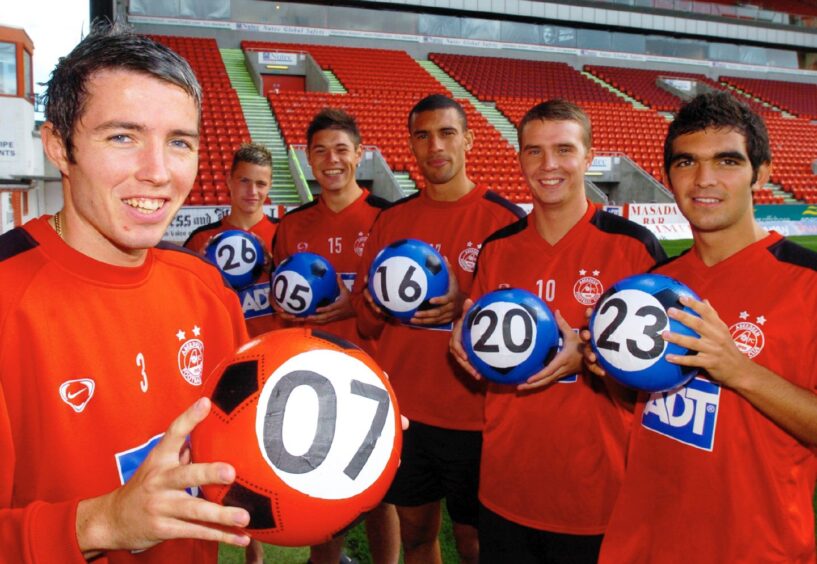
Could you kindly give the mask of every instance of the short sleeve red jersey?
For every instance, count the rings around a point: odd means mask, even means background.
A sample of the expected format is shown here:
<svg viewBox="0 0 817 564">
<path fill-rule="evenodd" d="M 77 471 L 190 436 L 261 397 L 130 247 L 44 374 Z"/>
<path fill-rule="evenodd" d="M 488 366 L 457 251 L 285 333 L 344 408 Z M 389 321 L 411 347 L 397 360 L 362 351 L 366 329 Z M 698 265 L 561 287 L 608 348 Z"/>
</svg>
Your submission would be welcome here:
<svg viewBox="0 0 817 564">
<path fill-rule="evenodd" d="M 763 415 L 743 397 L 709 379 L 704 372 L 681 389 L 647 396 L 637 406 L 625 478 L 602 548 L 601 561 L 615 563 L 815 562 L 815 533 L 812 503 L 817 472 L 815 448 L 806 446 Z M 712 304 L 722 321 L 728 325 L 737 348 L 749 358 L 796 385 L 813 392 L 817 390 L 817 341 L 814 337 L 813 321 L 817 315 L 817 255 L 773 233 L 713 266 L 706 266 L 694 249 L 655 270 L 679 280 Z"/>
<path fill-rule="evenodd" d="M 451 329 L 425 329 L 390 320 L 383 328 L 378 344 L 377 360 L 389 375 L 403 414 L 410 419 L 448 429 L 482 430 L 483 387 L 463 371 L 450 356 L 447 348 Z M 450 263 L 462 292 L 470 292 L 473 273 L 481 243 L 490 233 L 524 216 L 520 209 L 482 186 L 478 186 L 457 201 L 434 201 L 423 191 L 400 201 L 382 212 L 372 228 L 356 283 L 355 294 L 362 293 L 364 276 L 377 253 L 391 242 L 406 238 L 419 239 L 435 247 Z"/>
<path fill-rule="evenodd" d="M 149 250 L 144 264 L 134 268 L 116 267 L 95 261 L 67 246 L 42 217 L 0 237 L 0 428 L 0 543 L 3 562 L 83 562 L 76 540 L 76 507 L 79 500 L 106 494 L 126 482 L 175 418 L 202 395 L 202 383 L 217 364 L 247 339 L 238 302 L 213 265 L 178 247 L 165 245 Z M 110 551 L 101 562 L 217 561 L 217 545 L 198 541 L 167 541 L 138 554 Z"/>
<path fill-rule="evenodd" d="M 543 390 L 520 392 L 509 386 L 489 383 L 486 396 L 479 499 L 487 508 L 511 521 L 533 528 L 568 534 L 603 534 L 624 472 L 624 455 L 631 415 L 611 399 L 602 381 L 588 374 L 570 375 Z M 526 218 L 494 234 L 482 246 L 472 298 L 503 287 L 525 289 L 539 296 L 554 311 L 558 310 L 574 329 L 586 326 L 585 310 L 594 305 L 604 291 L 622 278 L 647 270 L 666 255 L 655 237 L 643 227 L 590 206 L 584 216 L 562 239 L 552 246 L 539 235 L 533 222 Z"/>
<path fill-rule="evenodd" d="M 365 191 L 356 200 L 337 213 L 328 207 L 323 197 L 287 213 L 282 219 L 274 241 L 273 258 L 275 266 L 297 252 L 311 252 L 326 258 L 332 265 L 350 291 L 353 287 L 370 229 L 379 212 L 388 206 L 388 202 Z M 320 328 L 362 346 L 371 353 L 374 342 L 370 339 L 364 338 L 357 330 L 354 317 L 322 325 Z"/>
<path fill-rule="evenodd" d="M 256 235 L 261 241 L 267 257 L 267 265 L 262 273 L 256 281 L 247 287 L 237 291 L 250 335 L 254 337 L 260 334 L 280 327 L 269 300 L 269 268 L 271 264 L 272 244 L 276 231 L 277 225 L 270 217 L 265 216 L 247 231 Z M 195 230 L 183 245 L 197 253 L 203 254 L 211 238 L 225 230 L 241 229 L 231 224 L 228 216 L 223 219 L 201 227 Z"/>
</svg>

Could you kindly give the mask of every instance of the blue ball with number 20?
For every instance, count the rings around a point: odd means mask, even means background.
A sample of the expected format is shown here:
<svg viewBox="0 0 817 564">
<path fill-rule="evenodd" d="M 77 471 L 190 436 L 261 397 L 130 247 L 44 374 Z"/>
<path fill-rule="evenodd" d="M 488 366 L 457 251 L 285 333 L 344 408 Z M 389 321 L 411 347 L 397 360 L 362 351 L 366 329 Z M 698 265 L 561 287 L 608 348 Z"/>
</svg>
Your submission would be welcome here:
<svg viewBox="0 0 817 564">
<path fill-rule="evenodd" d="M 532 293 L 521 289 L 502 289 L 485 294 L 469 309 L 464 318 L 462 333 L 462 344 L 470 363 L 486 378 L 497 383 L 514 385 L 522 383 L 545 367 L 559 350 L 560 333 L 553 315 L 545 303 Z"/>
<path fill-rule="evenodd" d="M 449 275 L 447 265 L 438 251 L 425 242 L 413 239 L 404 239 L 396 241 L 382 249 L 373 261 L 368 274 L 368 290 L 377 305 L 391 315 L 403 321 L 411 319 L 417 311 L 433 307 L 428 300 L 447 294 L 449 287 Z"/>
<path fill-rule="evenodd" d="M 666 391 L 684 385 L 695 376 L 698 368 L 682 366 L 670 363 L 665 358 L 667 354 L 683 355 L 696 354 L 683 347 L 666 341 L 661 336 L 664 331 L 695 337 L 700 337 L 696 332 L 668 316 L 668 308 L 675 307 L 693 315 L 698 315 L 680 303 L 680 297 L 685 295 L 699 300 L 698 296 L 683 284 L 669 277 L 655 274 L 641 274 L 621 280 L 603 294 L 595 306 L 590 322 L 591 344 L 599 363 L 607 373 L 626 386 L 649 392 Z"/>
</svg>

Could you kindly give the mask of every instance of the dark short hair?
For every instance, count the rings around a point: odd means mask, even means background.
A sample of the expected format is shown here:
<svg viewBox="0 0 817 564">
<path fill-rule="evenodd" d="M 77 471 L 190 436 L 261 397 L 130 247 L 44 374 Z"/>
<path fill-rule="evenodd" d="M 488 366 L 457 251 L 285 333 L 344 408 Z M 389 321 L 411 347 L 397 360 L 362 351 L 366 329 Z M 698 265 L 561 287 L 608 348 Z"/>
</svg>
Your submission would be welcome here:
<svg viewBox="0 0 817 564">
<path fill-rule="evenodd" d="M 748 158 L 753 170 L 752 183 L 756 182 L 759 167 L 765 163 L 770 163 L 772 158 L 767 128 L 762 118 L 744 103 L 731 94 L 721 91 L 700 94 L 682 106 L 669 128 L 664 144 L 664 170 L 668 177 L 673 153 L 673 143 L 677 137 L 710 128 L 719 129 L 732 129 L 742 134 L 745 140 Z"/>
<path fill-rule="evenodd" d="M 256 165 L 269 167 L 272 171 L 272 154 L 264 145 L 256 143 L 244 143 L 235 152 L 233 156 L 230 172 L 234 172 L 239 163 L 244 162 Z"/>
<path fill-rule="evenodd" d="M 127 26 L 97 20 L 88 35 L 66 56 L 61 58 L 52 73 L 46 89 L 45 116 L 64 143 L 69 161 L 74 162 L 72 138 L 75 126 L 84 114 L 88 96 L 88 83 L 98 71 L 113 69 L 129 70 L 142 73 L 178 86 L 190 95 L 200 113 L 202 95 L 200 86 L 189 64 L 180 56 L 170 49 L 144 36 L 137 34 Z"/>
<path fill-rule="evenodd" d="M 583 131 L 582 142 L 588 151 L 592 146 L 592 126 L 589 118 L 582 108 L 572 102 L 562 99 L 551 99 L 534 106 L 526 112 L 519 124 L 517 130 L 518 143 L 521 151 L 522 147 L 522 133 L 526 125 L 534 120 L 545 121 L 573 121 L 579 123 Z"/>
<path fill-rule="evenodd" d="M 337 108 L 325 107 L 314 116 L 307 129 L 307 148 L 311 147 L 313 137 L 317 133 L 324 130 L 331 129 L 339 130 L 347 133 L 352 140 L 355 148 L 359 146 L 361 141 L 361 135 L 354 117 L 341 109 Z"/>
<path fill-rule="evenodd" d="M 422 99 L 416 103 L 409 113 L 407 123 L 408 130 L 411 134 L 412 128 L 412 122 L 415 115 L 429 111 L 442 110 L 451 108 L 455 110 L 460 118 L 463 130 L 464 132 L 468 129 L 466 113 L 461 104 L 453 99 L 441 94 L 432 94 Z"/>
</svg>

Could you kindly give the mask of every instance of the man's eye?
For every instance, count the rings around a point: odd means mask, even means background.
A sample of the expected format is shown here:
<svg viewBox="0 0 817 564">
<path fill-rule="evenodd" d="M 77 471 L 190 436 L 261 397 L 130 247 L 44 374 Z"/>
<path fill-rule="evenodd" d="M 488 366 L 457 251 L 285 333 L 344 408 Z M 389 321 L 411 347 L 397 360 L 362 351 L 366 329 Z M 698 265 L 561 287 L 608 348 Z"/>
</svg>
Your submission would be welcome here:
<svg viewBox="0 0 817 564">
<path fill-rule="evenodd" d="M 171 141 L 171 144 L 176 147 L 180 148 L 189 149 L 193 150 L 193 144 L 190 142 L 186 140 L 182 139 L 176 139 Z"/>
</svg>

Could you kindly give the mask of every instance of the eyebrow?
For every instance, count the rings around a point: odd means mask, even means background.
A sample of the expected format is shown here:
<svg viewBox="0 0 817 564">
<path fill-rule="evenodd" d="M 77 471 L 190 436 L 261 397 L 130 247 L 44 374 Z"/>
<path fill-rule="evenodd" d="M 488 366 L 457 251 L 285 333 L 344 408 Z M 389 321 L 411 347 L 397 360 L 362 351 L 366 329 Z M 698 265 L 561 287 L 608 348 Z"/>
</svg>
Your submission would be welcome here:
<svg viewBox="0 0 817 564">
<path fill-rule="evenodd" d="M 115 129 L 121 129 L 133 131 L 142 132 L 146 129 L 144 125 L 135 122 L 119 121 L 113 120 L 101 124 L 94 128 L 94 132 L 102 132 Z M 198 139 L 201 135 L 196 131 L 187 130 L 181 129 L 175 129 L 171 131 L 171 136 L 180 136 Z"/>
<path fill-rule="evenodd" d="M 746 156 L 742 153 L 738 151 L 724 151 L 716 154 L 715 157 L 717 159 L 721 159 L 728 158 L 739 161 L 743 162 L 748 160 Z"/>
<path fill-rule="evenodd" d="M 717 160 L 721 159 L 728 158 L 742 162 L 748 161 L 748 158 L 742 153 L 738 151 L 723 151 L 715 154 L 713 158 Z M 671 156 L 670 163 L 671 165 L 680 160 L 695 160 L 695 156 L 690 153 L 679 153 Z"/>
</svg>

